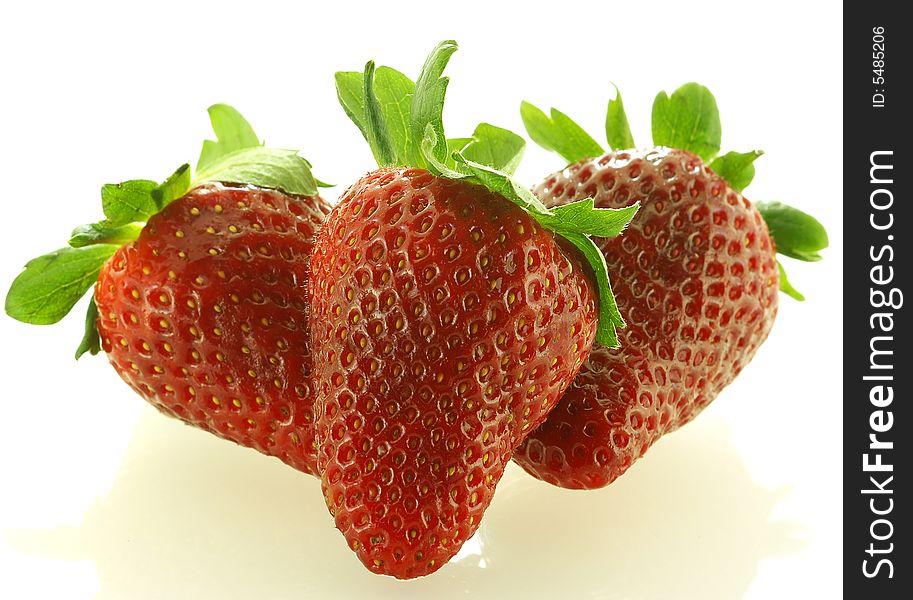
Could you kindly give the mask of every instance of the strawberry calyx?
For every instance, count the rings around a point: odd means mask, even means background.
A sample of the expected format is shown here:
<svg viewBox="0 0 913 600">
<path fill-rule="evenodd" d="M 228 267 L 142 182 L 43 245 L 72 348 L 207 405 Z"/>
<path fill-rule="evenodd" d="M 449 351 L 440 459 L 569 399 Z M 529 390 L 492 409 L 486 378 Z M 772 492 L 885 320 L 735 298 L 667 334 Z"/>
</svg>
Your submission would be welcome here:
<svg viewBox="0 0 913 600">
<path fill-rule="evenodd" d="M 718 108 L 714 97 L 707 87 L 692 82 L 684 84 L 669 95 L 663 90 L 655 98 L 652 109 L 651 130 L 654 145 L 687 150 L 697 155 L 734 190 L 741 193 L 752 181 L 755 175 L 754 161 L 764 153 L 760 150 L 720 154 L 722 131 Z M 520 106 L 521 117 L 528 134 L 538 145 L 563 157 L 569 164 L 605 154 L 603 147 L 570 117 L 553 107 L 548 114 L 524 100 Z M 810 215 L 780 202 L 756 202 L 756 206 L 764 219 L 779 254 L 802 261 L 816 261 L 822 258 L 819 252 L 828 246 L 828 235 L 822 224 Z M 608 148 L 618 150 L 635 148 L 620 92 L 616 86 L 615 97 L 608 102 L 605 124 Z M 780 291 L 797 300 L 804 300 L 804 296 L 791 285 L 782 264 L 778 258 Z"/>
<path fill-rule="evenodd" d="M 74 228 L 67 246 L 31 260 L 13 282 L 6 297 L 5 308 L 8 315 L 24 323 L 43 325 L 59 322 L 94 284 L 103 265 L 121 246 L 137 239 L 150 218 L 195 187 L 208 182 L 247 185 L 280 190 L 289 194 L 307 196 L 316 195 L 318 187 L 327 187 L 312 176 L 310 163 L 294 150 L 265 147 L 246 120 L 236 109 L 224 104 L 215 104 L 208 109 L 216 140 L 205 140 L 194 172 L 186 162 L 162 182 L 140 179 L 102 186 L 101 196 L 104 219 Z M 76 352 L 77 359 L 85 353 L 98 354 L 100 347 L 96 326 L 97 308 L 92 297 L 86 316 L 85 335 Z"/>
<path fill-rule="evenodd" d="M 415 82 L 397 70 L 369 61 L 362 72 L 339 72 L 335 75 L 338 98 L 345 112 L 359 129 L 370 147 L 379 167 L 408 167 L 424 169 L 437 176 L 480 185 L 500 195 L 531 215 L 542 227 L 565 239 L 578 249 L 592 270 L 597 284 L 599 315 L 596 342 L 611 347 L 619 345 L 616 329 L 625 325 L 614 299 L 604 256 L 589 236 L 613 237 L 620 234 L 639 208 L 638 203 L 622 209 L 596 208 L 591 198 L 554 209 L 548 208 L 526 187 L 512 178 L 526 148 L 523 138 L 505 129 L 486 123 L 479 124 L 468 138 L 447 138 L 444 131 L 442 113 L 449 80 L 442 73 L 457 47 L 456 41 L 447 40 L 438 44 L 428 56 Z"/>
</svg>

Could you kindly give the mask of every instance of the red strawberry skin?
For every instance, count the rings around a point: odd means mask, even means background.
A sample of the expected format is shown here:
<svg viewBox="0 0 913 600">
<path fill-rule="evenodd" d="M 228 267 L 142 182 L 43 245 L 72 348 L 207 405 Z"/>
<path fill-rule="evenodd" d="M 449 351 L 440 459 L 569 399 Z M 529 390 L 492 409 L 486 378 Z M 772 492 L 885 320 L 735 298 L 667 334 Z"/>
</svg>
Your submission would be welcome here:
<svg viewBox="0 0 913 600">
<path fill-rule="evenodd" d="M 314 238 L 330 208 L 320 197 L 297 197 L 252 187 L 211 184 L 196 188 L 151 218 L 137 240 L 122 247 L 102 268 L 94 295 L 99 310 L 98 327 L 102 344 L 114 368 L 131 387 L 162 412 L 224 438 L 278 458 L 303 472 L 316 473 L 316 452 L 313 433 L 313 388 L 308 326 L 307 283 Z"/>
<path fill-rule="evenodd" d="M 639 200 L 641 210 L 619 238 L 596 240 L 605 255 L 615 296 L 628 327 L 619 331 L 620 348 L 596 347 L 561 401 L 541 427 L 527 437 L 513 458 L 532 475 L 561 487 L 586 489 L 604 486 L 616 479 L 660 437 L 693 419 L 746 366 L 770 331 L 777 311 L 778 277 L 774 245 L 759 211 L 691 153 L 681 150 L 658 148 L 646 151 L 624 151 L 578 162 L 549 177 L 533 191 L 550 207 L 591 196 L 598 207 L 619 208 Z"/>
<path fill-rule="evenodd" d="M 368 174 L 346 192 L 319 235 L 312 261 L 311 317 L 317 398 L 318 463 L 327 504 L 347 542 L 370 571 L 404 579 L 437 571 L 475 531 L 516 445 L 547 416 L 585 360 L 596 334 L 597 310 L 593 284 L 574 254 L 564 249 L 527 214 L 503 198 L 473 184 L 440 178 L 420 169 L 385 169 Z"/>
</svg>

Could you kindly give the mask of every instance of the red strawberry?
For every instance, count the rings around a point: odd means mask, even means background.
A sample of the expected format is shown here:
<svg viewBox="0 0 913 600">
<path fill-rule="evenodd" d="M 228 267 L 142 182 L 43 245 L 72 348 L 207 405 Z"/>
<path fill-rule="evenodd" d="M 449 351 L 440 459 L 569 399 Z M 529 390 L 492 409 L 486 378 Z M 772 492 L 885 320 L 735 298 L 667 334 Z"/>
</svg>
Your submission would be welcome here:
<svg viewBox="0 0 913 600">
<path fill-rule="evenodd" d="M 487 125 L 476 130 L 474 150 L 492 160 L 486 168 L 467 159 L 471 144 L 450 168 L 447 153 L 433 154 L 436 141 L 443 139 L 440 121 L 413 123 L 412 132 L 425 132 L 421 140 L 398 136 L 383 124 L 395 122 L 383 110 L 399 109 L 377 99 L 386 96 L 385 81 L 412 82 L 393 70 L 377 70 L 377 98 L 372 98 L 375 74 L 371 62 L 364 73 L 336 75 L 343 106 L 362 129 L 383 165 L 387 145 L 389 163 L 401 166 L 373 171 L 352 186 L 334 209 L 319 236 L 312 259 L 311 314 L 317 402 L 318 465 L 328 508 L 353 551 L 371 571 L 405 579 L 429 574 L 444 565 L 475 531 L 516 445 L 543 420 L 573 378 L 596 337 L 598 314 L 594 281 L 571 244 L 552 233 L 562 215 L 530 212 L 520 207 L 539 203 L 494 168 L 515 163 L 515 149 L 498 156 L 497 149 L 514 145 L 515 136 Z M 431 54 L 412 93 L 412 111 L 426 101 L 441 84 L 440 72 L 456 45 L 446 41 Z M 576 205 L 592 219 L 610 219 L 619 230 L 634 211 L 602 212 Z M 408 141 L 423 154 L 409 159 L 398 139 Z M 568 231 L 568 238 L 588 248 L 589 239 Z M 383 119 L 368 113 L 373 103 Z"/>
<path fill-rule="evenodd" d="M 527 437 L 513 458 L 528 472 L 555 485 L 572 488 L 597 488 L 613 482 L 662 435 L 690 421 L 727 386 L 750 360 L 769 333 L 777 311 L 778 265 L 765 218 L 798 220 L 815 229 L 801 213 L 784 211 L 782 205 L 765 207 L 765 215 L 690 151 L 659 147 L 651 150 L 610 152 L 600 157 L 579 160 L 533 189 L 547 206 L 557 206 L 584 197 L 594 197 L 598 207 L 618 207 L 639 200 L 641 210 L 621 238 L 597 240 L 606 258 L 620 308 L 629 325 L 620 335 L 620 348 L 595 347 L 576 379 L 544 425 Z M 754 172 L 744 172 L 756 156 L 731 153 L 714 162 L 713 166 L 746 186 Z M 686 86 L 672 96 L 672 102 L 686 102 L 689 95 L 702 94 L 705 106 L 714 102 L 705 88 Z M 796 254 L 796 242 L 788 234 L 781 236 L 786 246 Z M 538 117 L 528 104 L 523 114 L 528 124 Z M 826 244 L 826 234 L 814 246 L 804 249 L 812 254 Z M 654 108 L 654 138 L 662 108 L 658 117 Z M 660 127 L 660 143 L 675 143 L 664 138 Z M 696 140 L 689 145 L 703 150 Z"/>
<path fill-rule="evenodd" d="M 7 312 L 27 322 L 52 322 L 65 315 L 99 273 L 87 325 L 89 342 L 79 351 L 98 351 L 98 337 L 113 366 L 128 384 L 162 412 L 207 431 L 278 458 L 307 473 L 316 473 L 316 448 L 313 438 L 311 363 L 308 329 L 307 280 L 314 237 L 330 208 L 305 181 L 312 180 L 305 161 L 291 152 L 261 148 L 251 130 L 244 145 L 210 142 L 197 170 L 209 180 L 227 179 L 233 184 L 206 183 L 184 194 L 189 184 L 186 167 L 162 187 L 150 182 L 134 181 L 103 188 L 103 202 L 108 221 L 79 229 L 70 244 L 76 245 L 32 262 L 15 283 L 7 299 Z M 227 126 L 243 133 L 250 127 L 234 110 L 219 104 L 210 110 L 220 138 L 228 136 Z M 62 290 L 60 267 L 69 265 L 63 275 L 82 289 L 49 308 L 35 291 L 51 285 Z M 243 167 L 252 161 L 262 166 L 255 181 L 304 193 L 299 195 L 244 184 Z M 284 169 L 278 176 L 270 173 L 270 160 Z M 166 194 L 181 197 L 169 203 Z"/>
<path fill-rule="evenodd" d="M 122 246 L 102 268 L 94 296 L 99 312 L 98 327 L 103 347 L 115 369 L 127 383 L 162 412 L 241 444 L 278 457 L 299 470 L 316 474 L 316 449 L 313 438 L 311 363 L 308 334 L 307 280 L 313 239 L 330 207 L 318 196 L 300 197 L 258 188 L 210 184 L 196 188 L 151 218 L 137 240 Z"/>
</svg>

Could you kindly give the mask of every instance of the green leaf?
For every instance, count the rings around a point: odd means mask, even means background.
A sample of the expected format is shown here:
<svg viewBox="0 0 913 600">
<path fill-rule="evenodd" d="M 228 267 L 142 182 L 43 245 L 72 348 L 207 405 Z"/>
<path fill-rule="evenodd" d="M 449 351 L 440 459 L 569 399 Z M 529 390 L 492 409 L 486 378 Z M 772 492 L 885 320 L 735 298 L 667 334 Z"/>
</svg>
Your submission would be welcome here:
<svg viewBox="0 0 913 600">
<path fill-rule="evenodd" d="M 80 247 L 97 244 L 115 244 L 120 245 L 135 240 L 144 226 L 140 223 L 130 223 L 119 226 L 112 226 L 107 220 L 96 223 L 81 225 L 74 229 L 68 242 L 71 247 Z"/>
<path fill-rule="evenodd" d="M 721 124 L 715 99 L 707 88 L 696 83 L 687 83 L 676 90 L 670 98 L 664 91 L 657 94 L 652 111 L 652 132 L 654 144 L 688 150 L 700 156 L 705 162 L 709 162 L 719 151 L 721 139 Z"/>
<path fill-rule="evenodd" d="M 423 166 L 426 157 L 420 146 L 426 138 L 426 131 L 428 124 L 433 128 L 435 140 L 446 140 L 443 127 L 442 114 L 449 78 L 441 76 L 452 54 L 458 49 L 455 41 L 447 40 L 438 44 L 427 58 L 416 82 L 412 101 L 410 118 L 412 137 L 416 144 L 416 152 L 412 162 L 413 166 Z M 446 143 L 437 143 L 432 147 L 435 164 L 445 164 L 448 157 Z"/>
<path fill-rule="evenodd" d="M 756 203 L 756 206 L 766 222 L 771 236 L 774 240 L 777 252 L 786 256 L 809 262 L 822 260 L 819 251 L 827 247 L 829 243 L 827 232 L 821 224 L 813 217 L 799 210 L 779 202 Z"/>
<path fill-rule="evenodd" d="M 128 223 L 145 221 L 159 210 L 152 193 L 158 186 L 156 182 L 148 180 L 131 180 L 120 183 L 103 185 L 101 190 L 102 208 L 108 222 L 114 227 Z"/>
<path fill-rule="evenodd" d="M 77 360 L 88 351 L 92 356 L 100 353 L 101 347 L 97 324 L 98 312 L 94 297 L 90 297 L 85 320 L 85 324 L 84 335 L 76 351 L 75 356 Z"/>
<path fill-rule="evenodd" d="M 467 174 L 459 171 L 460 165 L 455 162 L 451 156 L 445 161 L 441 161 L 438 157 L 440 153 L 439 146 L 449 147 L 449 140 L 443 140 L 444 144 L 441 144 L 433 124 L 429 123 L 426 126 L 425 134 L 419 145 L 419 152 L 424 164 L 432 171 L 444 177 L 455 179 L 467 178 Z"/>
<path fill-rule="evenodd" d="M 508 130 L 485 123 L 481 123 L 475 129 L 472 136 L 467 144 L 456 150 L 462 152 L 463 156 L 470 160 L 509 174 L 513 174 L 521 161 L 525 148 L 525 140 L 521 137 Z M 450 141 L 448 141 L 448 149 L 450 149 Z"/>
<path fill-rule="evenodd" d="M 159 211 L 176 199 L 180 198 L 190 189 L 191 183 L 191 178 L 190 165 L 186 163 L 181 166 L 161 184 L 160 183 L 151 193 Z"/>
<path fill-rule="evenodd" d="M 6 298 L 5 308 L 8 315 L 22 322 L 34 324 L 52 324 L 62 319 L 95 281 L 102 266 L 119 247 L 115 245 L 98 244 L 79 248 L 67 247 L 34 259 L 27 263 L 24 270 L 13 282 Z"/>
<path fill-rule="evenodd" d="M 368 143 L 371 148 L 378 166 L 382 167 L 388 167 L 395 164 L 396 158 L 384 115 L 374 90 L 375 66 L 372 60 L 366 64 L 363 78 L 365 106 L 365 130 Z"/>
<path fill-rule="evenodd" d="M 551 109 L 551 116 L 547 116 L 542 110 L 527 102 L 521 102 L 521 117 L 528 134 L 537 144 L 546 149 L 557 153 L 569 163 L 601 155 L 604 151 L 602 147 L 577 124 L 565 114 L 554 108 Z"/>
<path fill-rule="evenodd" d="M 278 189 L 290 194 L 311 196 L 317 193 L 317 184 L 311 172 L 309 163 L 294 150 L 277 149 L 265 147 L 253 147 L 235 151 L 219 159 L 202 172 L 196 174 L 196 183 L 207 181 L 217 181 L 227 183 L 249 184 L 265 188 Z"/>
<path fill-rule="evenodd" d="M 365 119 L 364 72 L 336 72 L 335 78 L 337 97 L 345 113 L 359 129 L 366 140 L 368 139 L 366 131 Z"/>
<path fill-rule="evenodd" d="M 713 160 L 710 164 L 710 168 L 721 177 L 726 180 L 730 187 L 740 192 L 748 186 L 754 178 L 755 172 L 754 161 L 764 153 L 760 150 L 754 150 L 746 153 L 729 152 Z"/>
<path fill-rule="evenodd" d="M 470 175 L 470 181 L 481 185 L 493 192 L 503 196 L 534 216 L 539 215 L 549 216 L 554 214 L 528 189 L 519 183 L 507 174 L 491 167 L 473 161 L 458 153 L 453 156 L 460 168 Z"/>
<path fill-rule="evenodd" d="M 408 163 L 415 151 L 411 127 L 411 108 L 415 85 L 407 76 L 390 67 L 379 66 L 375 74 L 375 90 L 380 109 L 385 119 L 387 128 L 397 165 L 404 165 Z"/>
<path fill-rule="evenodd" d="M 779 260 L 777 260 L 777 264 L 779 273 L 779 290 L 798 301 L 804 301 L 805 297 L 797 290 L 792 286 L 788 278 L 785 270 Z"/>
<path fill-rule="evenodd" d="M 608 102 L 607 112 L 605 124 L 607 141 L 610 147 L 617 150 L 624 149 L 630 149 L 635 147 L 620 92 L 614 85 L 616 92 L 616 97 Z"/>
<path fill-rule="evenodd" d="M 599 237 L 614 237 L 620 234 L 629 223 L 639 209 L 639 203 L 635 203 L 627 207 L 619 209 L 596 209 L 592 198 L 584 199 L 552 208 L 552 215 L 543 215 L 537 216 L 537 220 L 549 229 L 563 235 L 568 232 L 582 233 Z"/>
<path fill-rule="evenodd" d="M 469 137 L 465 138 L 450 138 L 447 140 L 448 148 L 448 152 L 451 156 L 451 160 L 453 154 L 462 151 L 469 143 L 473 141 L 473 138 Z"/>
<path fill-rule="evenodd" d="M 373 86 L 380 112 L 385 122 L 387 134 L 396 164 L 405 165 L 413 158 L 416 150 L 411 128 L 411 107 L 415 84 L 402 73 L 389 67 L 382 66 L 375 68 Z M 337 72 L 335 76 L 338 100 L 346 113 L 369 143 L 377 161 L 379 153 L 369 136 L 364 89 L 365 81 L 364 72 Z"/>
<path fill-rule="evenodd" d="M 568 232 L 561 235 L 580 251 L 586 261 L 592 269 L 597 283 L 599 318 L 595 342 L 611 348 L 619 347 L 617 328 L 625 328 L 625 323 L 618 309 L 611 287 L 605 258 L 602 252 L 589 236 L 579 233 Z"/>
<path fill-rule="evenodd" d="M 202 170 L 215 161 L 223 156 L 239 149 L 261 145 L 260 141 L 250 124 L 237 110 L 227 104 L 215 104 L 209 107 L 208 112 L 217 141 L 205 140 L 200 155 L 197 165 L 197 171 Z"/>
</svg>

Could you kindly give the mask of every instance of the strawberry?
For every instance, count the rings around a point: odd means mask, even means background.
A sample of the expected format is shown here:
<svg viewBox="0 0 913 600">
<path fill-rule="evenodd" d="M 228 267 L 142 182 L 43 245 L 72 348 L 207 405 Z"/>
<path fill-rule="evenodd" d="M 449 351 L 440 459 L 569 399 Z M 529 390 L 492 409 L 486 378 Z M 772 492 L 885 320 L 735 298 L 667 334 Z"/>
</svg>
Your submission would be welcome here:
<svg viewBox="0 0 913 600">
<path fill-rule="evenodd" d="M 514 450 L 526 434 L 542 422 L 586 359 L 594 339 L 613 345 L 617 317 L 601 255 L 586 234 L 616 235 L 637 209 L 597 210 L 585 201 L 552 212 L 508 176 L 524 146 L 519 137 L 491 125 L 480 125 L 470 140 L 445 140 L 440 116 L 447 79 L 440 76 L 456 45 L 445 41 L 432 52 L 415 84 L 393 69 L 368 64 L 364 73 L 338 73 L 337 86 L 342 105 L 367 138 L 381 168 L 365 176 L 346 191 L 319 235 L 311 262 L 311 325 L 315 370 L 318 464 L 327 506 L 348 543 L 369 570 L 403 579 L 427 575 L 444 565 L 475 531 Z"/>
<path fill-rule="evenodd" d="M 753 161 L 762 153 L 728 153 L 711 161 L 719 149 L 720 129 L 716 104 L 708 89 L 688 83 L 670 97 L 660 93 L 653 110 L 654 149 L 606 152 L 567 116 L 553 109 L 551 118 L 525 102 L 521 112 L 530 135 L 545 147 L 557 151 L 572 163 L 533 189 L 547 206 L 559 206 L 582 197 L 594 197 L 598 207 L 619 207 L 638 200 L 642 208 L 621 238 L 596 240 L 606 258 L 620 309 L 629 321 L 617 348 L 595 347 L 571 387 L 543 425 L 527 437 L 513 457 L 529 473 L 548 482 L 568 488 L 596 488 L 607 485 L 627 470 L 658 438 L 692 420 L 746 366 L 770 331 L 777 311 L 777 288 L 801 299 L 778 266 L 775 251 L 804 260 L 816 260 L 828 241 L 825 231 L 812 217 L 778 203 L 754 205 L 739 193 L 754 177 Z M 606 129 L 610 144 L 623 148 L 633 146 L 620 96 L 610 103 Z"/>
<path fill-rule="evenodd" d="M 62 319 L 98 276 L 86 323 L 87 334 L 76 355 L 103 350 L 123 380 L 160 411 L 219 436 L 276 457 L 304 472 L 316 474 L 316 448 L 313 440 L 311 362 L 308 334 L 307 279 L 313 239 L 330 208 L 319 196 L 307 162 L 293 151 L 263 148 L 247 122 L 233 108 L 217 104 L 209 109 L 219 141 L 205 143 L 193 184 L 186 164 L 162 185 L 140 179 L 102 188 L 105 221 L 76 229 L 68 247 L 31 261 L 13 284 L 6 301 L 7 313 L 20 320 L 41 325 Z"/>
</svg>

